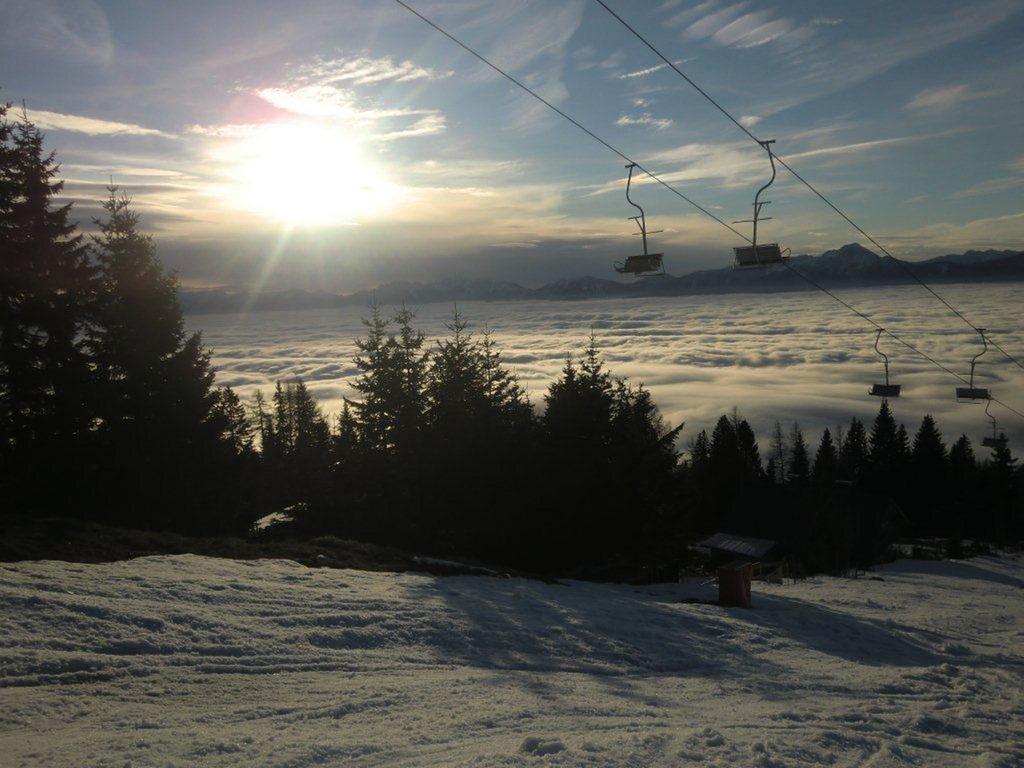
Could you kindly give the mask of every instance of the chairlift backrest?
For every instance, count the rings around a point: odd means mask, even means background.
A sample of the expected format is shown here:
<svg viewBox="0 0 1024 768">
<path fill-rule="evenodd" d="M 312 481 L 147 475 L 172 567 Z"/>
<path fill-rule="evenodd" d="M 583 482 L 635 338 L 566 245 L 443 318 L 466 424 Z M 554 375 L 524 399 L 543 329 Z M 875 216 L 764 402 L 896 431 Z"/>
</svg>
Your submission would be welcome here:
<svg viewBox="0 0 1024 768">
<path fill-rule="evenodd" d="M 619 262 L 615 264 L 616 271 L 623 274 L 645 275 L 646 274 L 664 274 L 663 261 L 663 254 L 641 254 L 628 257 L 624 262 Z"/>
<path fill-rule="evenodd" d="M 869 395 L 885 398 L 896 398 L 900 397 L 901 389 L 901 385 L 897 384 L 873 384 Z"/>
<path fill-rule="evenodd" d="M 959 401 L 985 401 L 990 399 L 990 392 L 988 388 L 972 387 L 956 387 L 956 399 Z"/>
<path fill-rule="evenodd" d="M 734 247 L 735 263 L 735 268 L 750 268 L 763 267 L 783 263 L 786 259 L 777 243 Z"/>
</svg>

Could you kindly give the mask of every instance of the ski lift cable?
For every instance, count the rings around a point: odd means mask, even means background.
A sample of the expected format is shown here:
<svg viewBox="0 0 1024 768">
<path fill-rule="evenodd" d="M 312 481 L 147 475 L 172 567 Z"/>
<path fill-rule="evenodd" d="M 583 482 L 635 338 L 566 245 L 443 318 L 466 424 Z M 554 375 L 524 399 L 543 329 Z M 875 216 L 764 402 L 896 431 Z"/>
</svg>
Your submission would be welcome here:
<svg viewBox="0 0 1024 768">
<path fill-rule="evenodd" d="M 908 265 L 895 256 L 819 190 L 801 175 L 780 156 L 774 155 L 777 162 L 789 171 L 791 175 L 805 186 L 859 233 L 867 239 L 887 257 L 897 264 L 902 270 L 943 304 L 973 330 L 980 331 L 979 327 L 974 324 L 958 309 L 921 279 Z M 752 140 L 763 147 L 764 143 L 667 57 L 621 16 L 608 6 L 604 0 L 594 0 L 604 9 L 701 95 Z M 1024 370 L 1024 365 L 1015 357 L 990 338 L 988 342 L 997 349 L 1009 360 Z"/>
<path fill-rule="evenodd" d="M 629 163 L 698 210 L 738 236 L 750 242 L 747 237 L 710 211 L 687 196 L 601 137 L 519 80 L 493 63 L 481 54 L 402 0 L 394 1 L 493 70 L 524 91 L 624 160 Z"/>
<path fill-rule="evenodd" d="M 408 4 L 403 0 L 393 0 L 399 5 L 527 93 L 627 162 L 635 164 L 634 160 L 508 73 Z M 786 262 L 786 267 L 853 313 L 943 371 L 967 384 L 965 378 L 890 330 L 884 328 L 873 319 L 810 277 Z M 637 168 L 701 212 L 749 243 L 751 239 L 650 171 L 636 162 Z M 1024 413 L 997 399 L 992 400 L 1024 420 Z"/>
</svg>

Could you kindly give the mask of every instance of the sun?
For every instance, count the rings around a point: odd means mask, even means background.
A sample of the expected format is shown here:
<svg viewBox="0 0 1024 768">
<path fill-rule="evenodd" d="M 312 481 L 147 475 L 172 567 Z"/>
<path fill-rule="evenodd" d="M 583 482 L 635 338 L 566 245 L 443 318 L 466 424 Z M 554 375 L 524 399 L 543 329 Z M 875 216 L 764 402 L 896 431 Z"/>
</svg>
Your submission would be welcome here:
<svg viewBox="0 0 1024 768">
<path fill-rule="evenodd" d="M 221 187 L 220 195 L 229 206 L 289 225 L 306 226 L 355 224 L 386 212 L 398 202 L 401 192 L 368 157 L 358 141 L 343 131 L 313 124 L 282 123 L 257 126 L 244 136 L 234 139 L 217 154 L 227 167 L 229 182 Z"/>
</svg>

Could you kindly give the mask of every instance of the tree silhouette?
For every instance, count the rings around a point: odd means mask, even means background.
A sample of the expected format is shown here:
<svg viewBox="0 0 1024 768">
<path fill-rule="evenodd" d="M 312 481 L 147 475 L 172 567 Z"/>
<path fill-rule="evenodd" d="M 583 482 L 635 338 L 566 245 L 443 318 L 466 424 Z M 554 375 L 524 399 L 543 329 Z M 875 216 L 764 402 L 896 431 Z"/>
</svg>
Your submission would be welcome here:
<svg viewBox="0 0 1024 768">
<path fill-rule="evenodd" d="M 216 455 L 218 442 L 231 426 L 220 420 L 233 414 L 216 408 L 219 398 L 213 390 L 213 373 L 199 333 L 187 334 L 177 295 L 177 280 L 160 265 L 152 239 L 138 230 L 139 218 L 128 197 L 111 184 L 103 207 L 107 217 L 95 220 L 100 232 L 93 239 L 100 275 L 98 298 L 88 342 L 96 368 L 99 419 L 98 440 L 103 455 L 115 461 L 104 470 L 113 486 L 135 486 L 122 513 L 136 519 L 147 514 L 163 516 L 165 525 L 174 524 L 167 517 L 197 502 L 193 494 L 213 479 L 199 477 L 208 471 L 202 466 Z M 177 470 L 168 474 L 168 465 Z"/>
<path fill-rule="evenodd" d="M 806 483 L 810 476 L 810 464 L 808 450 L 801 430 L 798 424 L 794 422 L 791 433 L 790 442 L 791 447 L 790 458 L 787 477 L 789 481 L 801 484 Z"/>
<path fill-rule="evenodd" d="M 851 422 L 841 446 L 839 454 L 839 466 L 841 477 L 846 480 L 856 482 L 862 481 L 866 473 L 869 459 L 869 452 L 867 436 L 863 423 L 854 416 Z"/>
<path fill-rule="evenodd" d="M 815 483 L 821 485 L 832 485 L 837 478 L 838 466 L 838 455 L 829 429 L 825 428 L 815 456 L 812 474 L 812 478 Z"/>
<path fill-rule="evenodd" d="M 82 468 L 84 441 L 93 421 L 89 401 L 92 390 L 84 332 L 95 295 L 95 267 L 90 263 L 87 246 L 71 220 L 71 204 L 57 205 L 55 199 L 63 189 L 55 154 L 45 151 L 43 134 L 23 115 L 19 122 L 10 122 L 6 105 L 0 112 L 0 294 L 0 450 L 8 478 L 17 485 L 31 467 L 45 467 L 55 477 L 63 476 L 63 483 L 37 485 L 27 491 L 36 503 L 53 494 L 62 495 L 67 503 L 77 496 L 76 480 Z"/>
</svg>

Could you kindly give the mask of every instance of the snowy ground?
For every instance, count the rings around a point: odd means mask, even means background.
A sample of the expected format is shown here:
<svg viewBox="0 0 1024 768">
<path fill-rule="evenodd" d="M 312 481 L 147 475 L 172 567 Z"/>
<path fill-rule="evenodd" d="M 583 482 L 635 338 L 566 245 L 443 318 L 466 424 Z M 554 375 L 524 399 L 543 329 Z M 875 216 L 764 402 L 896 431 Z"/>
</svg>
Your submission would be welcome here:
<svg viewBox="0 0 1024 768">
<path fill-rule="evenodd" d="M 285 561 L 232 561 L 185 555 L 97 565 L 43 562 L 0 565 L 0 766 L 406 766 L 449 765 L 998 766 L 1024 766 L 1024 560 L 987 558 L 945 563 L 903 561 L 879 570 L 879 579 L 813 579 L 794 585 L 755 587 L 756 608 L 749 611 L 678 602 L 699 585 L 636 587 L 310 569 Z"/>
</svg>

